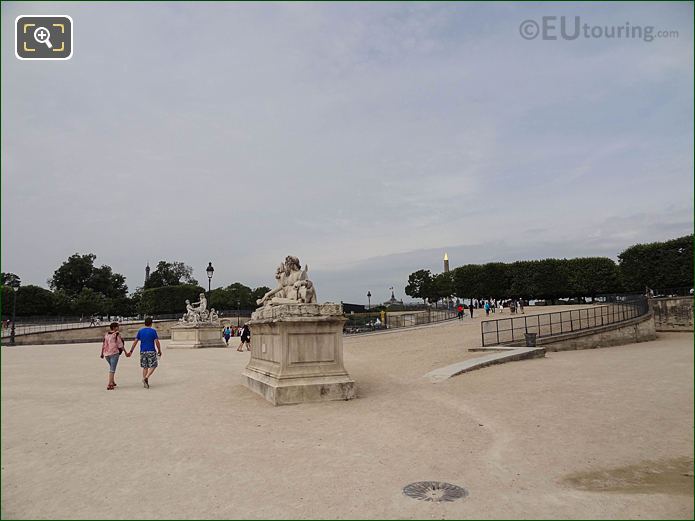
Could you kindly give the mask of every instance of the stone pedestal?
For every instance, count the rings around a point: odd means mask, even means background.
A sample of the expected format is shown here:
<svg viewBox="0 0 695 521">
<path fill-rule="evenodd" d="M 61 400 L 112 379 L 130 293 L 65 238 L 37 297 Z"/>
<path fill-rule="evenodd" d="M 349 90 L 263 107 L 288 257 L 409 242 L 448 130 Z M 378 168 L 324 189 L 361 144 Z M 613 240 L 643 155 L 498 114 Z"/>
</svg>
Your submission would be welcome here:
<svg viewBox="0 0 695 521">
<path fill-rule="evenodd" d="M 225 343 L 222 339 L 221 327 L 210 324 L 200 324 L 196 326 L 173 326 L 171 329 L 171 340 L 167 346 L 168 349 L 190 349 L 214 347 L 227 347 Z"/>
<path fill-rule="evenodd" d="M 282 304 L 263 308 L 254 313 L 248 324 L 251 329 L 251 358 L 243 373 L 245 385 L 275 405 L 280 405 L 332 400 L 348 400 L 355 397 L 355 384 L 343 366 L 343 325 L 345 320 L 340 304 Z"/>
</svg>

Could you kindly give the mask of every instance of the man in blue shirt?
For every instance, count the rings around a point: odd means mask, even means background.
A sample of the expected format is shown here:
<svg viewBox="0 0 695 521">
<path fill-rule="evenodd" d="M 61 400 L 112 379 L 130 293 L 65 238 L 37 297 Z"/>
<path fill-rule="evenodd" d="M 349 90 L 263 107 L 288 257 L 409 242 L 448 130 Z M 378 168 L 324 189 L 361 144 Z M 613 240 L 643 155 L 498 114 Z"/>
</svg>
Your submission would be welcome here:
<svg viewBox="0 0 695 521">
<path fill-rule="evenodd" d="M 140 364 L 143 371 L 143 386 L 149 390 L 149 379 L 158 365 L 157 357 L 162 357 L 161 347 L 156 330 L 152 327 L 153 319 L 149 317 L 145 319 L 145 327 L 139 330 L 128 355 L 129 357 L 133 352 L 139 341 L 140 343 Z"/>
</svg>

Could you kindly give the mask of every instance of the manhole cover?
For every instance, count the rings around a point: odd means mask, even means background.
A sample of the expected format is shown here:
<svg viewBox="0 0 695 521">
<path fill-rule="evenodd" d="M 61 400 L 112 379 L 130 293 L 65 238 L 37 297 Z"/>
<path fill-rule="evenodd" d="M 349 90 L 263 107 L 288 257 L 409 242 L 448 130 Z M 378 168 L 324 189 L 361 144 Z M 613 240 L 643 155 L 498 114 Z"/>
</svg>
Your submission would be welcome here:
<svg viewBox="0 0 695 521">
<path fill-rule="evenodd" d="M 458 499 L 465 498 L 468 494 L 467 490 L 461 487 L 449 483 L 432 481 L 425 481 L 412 483 L 403 488 L 403 493 L 408 496 L 415 499 L 427 501 L 448 502 Z"/>
</svg>

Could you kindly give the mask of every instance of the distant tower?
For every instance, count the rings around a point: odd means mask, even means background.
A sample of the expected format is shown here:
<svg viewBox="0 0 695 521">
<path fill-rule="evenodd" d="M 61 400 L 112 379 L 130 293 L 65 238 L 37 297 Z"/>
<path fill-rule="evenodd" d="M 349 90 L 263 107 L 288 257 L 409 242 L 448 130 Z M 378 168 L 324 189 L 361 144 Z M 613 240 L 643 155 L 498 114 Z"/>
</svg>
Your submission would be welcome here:
<svg viewBox="0 0 695 521">
<path fill-rule="evenodd" d="M 444 258 L 444 272 L 447 273 L 450 271 L 449 264 L 448 254 L 445 251 Z"/>
<path fill-rule="evenodd" d="M 146 284 L 148 280 L 150 275 L 150 269 L 149 262 L 148 262 L 145 269 L 145 282 Z"/>
</svg>

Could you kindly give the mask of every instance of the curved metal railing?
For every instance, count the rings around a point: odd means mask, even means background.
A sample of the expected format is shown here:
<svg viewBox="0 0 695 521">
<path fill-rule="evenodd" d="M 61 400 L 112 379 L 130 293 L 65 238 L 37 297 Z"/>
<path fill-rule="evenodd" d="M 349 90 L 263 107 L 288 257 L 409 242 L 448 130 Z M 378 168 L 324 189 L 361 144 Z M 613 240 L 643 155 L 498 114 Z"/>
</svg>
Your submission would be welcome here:
<svg viewBox="0 0 695 521">
<path fill-rule="evenodd" d="M 526 333 L 535 333 L 538 338 L 545 338 L 577 331 L 587 330 L 611 324 L 623 322 L 647 314 L 649 310 L 648 300 L 643 296 L 637 296 L 623 302 L 585 308 L 531 315 L 519 316 L 485 321 L 481 322 L 482 347 L 501 345 L 523 341 Z"/>
</svg>

